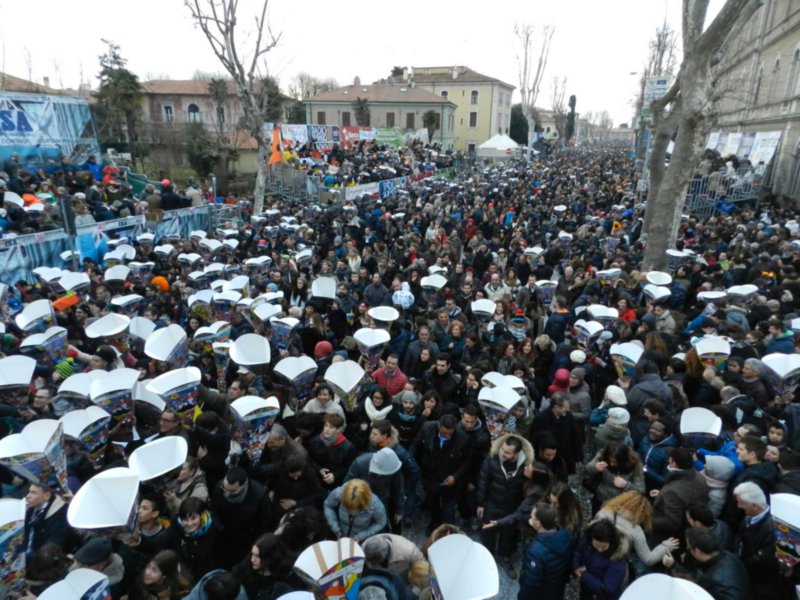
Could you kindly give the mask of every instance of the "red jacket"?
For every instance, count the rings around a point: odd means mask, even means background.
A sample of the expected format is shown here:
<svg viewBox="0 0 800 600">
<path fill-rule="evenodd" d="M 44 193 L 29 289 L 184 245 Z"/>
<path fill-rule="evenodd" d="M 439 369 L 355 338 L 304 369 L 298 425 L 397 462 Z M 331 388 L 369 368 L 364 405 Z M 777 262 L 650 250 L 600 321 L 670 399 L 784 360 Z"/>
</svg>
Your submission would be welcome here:
<svg viewBox="0 0 800 600">
<path fill-rule="evenodd" d="M 372 373 L 372 377 L 377 384 L 385 388 L 390 396 L 394 396 L 404 390 L 405 385 L 408 381 L 408 378 L 398 367 L 391 376 L 387 375 L 384 368 L 379 368 Z"/>
</svg>

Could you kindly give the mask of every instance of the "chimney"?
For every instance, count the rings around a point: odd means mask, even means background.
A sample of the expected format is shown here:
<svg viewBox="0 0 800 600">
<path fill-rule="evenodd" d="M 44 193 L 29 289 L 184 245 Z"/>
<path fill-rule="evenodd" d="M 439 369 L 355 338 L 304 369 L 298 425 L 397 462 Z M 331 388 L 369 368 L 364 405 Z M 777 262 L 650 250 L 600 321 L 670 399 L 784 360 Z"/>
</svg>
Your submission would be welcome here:
<svg viewBox="0 0 800 600">
<path fill-rule="evenodd" d="M 455 80 L 458 78 L 459 72 L 459 68 L 456 66 L 455 65 L 452 69 L 452 79 Z"/>
<path fill-rule="evenodd" d="M 410 86 L 411 88 L 415 88 L 416 82 L 412 79 L 410 82 Z"/>
<path fill-rule="evenodd" d="M 50 87 L 50 81 L 49 77 L 45 76 L 44 78 L 43 76 L 43 85 L 46 87 Z"/>
</svg>

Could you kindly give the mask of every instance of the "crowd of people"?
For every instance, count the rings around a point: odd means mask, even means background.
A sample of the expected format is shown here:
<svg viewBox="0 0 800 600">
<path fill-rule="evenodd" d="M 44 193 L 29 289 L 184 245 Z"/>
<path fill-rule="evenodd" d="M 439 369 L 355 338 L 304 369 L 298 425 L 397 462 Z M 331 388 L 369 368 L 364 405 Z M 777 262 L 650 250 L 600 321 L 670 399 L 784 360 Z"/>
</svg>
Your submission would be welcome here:
<svg viewBox="0 0 800 600">
<path fill-rule="evenodd" d="M 173 241 L 173 253 L 155 252 L 152 236 L 130 239 L 136 261 L 154 263 L 146 277 L 106 282 L 103 263 L 82 262 L 92 284 L 56 313 L 56 323 L 68 329 L 69 355 L 51 368 L 40 365 L 27 393 L 2 400 L 2 436 L 17 432 L 33 420 L 58 418 L 76 406 L 59 396 L 60 385 L 75 373 L 130 367 L 149 380 L 171 368 L 134 346 L 121 349 L 87 334 L 87 325 L 117 308 L 110 300 L 129 293 L 142 296 L 135 312 L 161 328 L 177 323 L 190 339 L 190 363 L 201 371 L 196 414 L 188 424 L 169 408 L 155 415 L 137 402 L 134 418 L 117 424 L 98 466 L 74 440 L 64 439 L 71 490 L 75 492 L 100 470 L 120 465 L 142 441 L 180 435 L 189 442 L 187 461 L 158 486 L 141 486 L 135 531 L 104 535 L 72 529 L 66 517 L 71 497 L 2 467 L 3 494 L 27 501 L 25 535 L 28 593 L 35 596 L 79 565 L 108 574 L 114 599 L 189 598 L 266 600 L 309 587 L 292 565 L 310 543 L 352 537 L 364 549 L 363 598 L 432 598 L 427 550 L 432 542 L 459 531 L 480 539 L 509 578 L 519 581 L 519 600 L 564 598 L 568 586 L 585 599 L 618 599 L 633 580 L 653 571 L 694 580 L 716 600 L 793 598 L 799 579 L 792 562 L 780 561 L 770 506 L 772 494 L 800 494 L 800 407 L 794 390 L 761 360 L 769 354 L 794 355 L 796 340 L 791 323 L 800 305 L 800 229 L 792 212 L 770 208 L 681 221 L 676 258 L 660 273 L 640 268 L 647 239 L 636 175 L 623 148 L 568 150 L 532 163 L 512 161 L 475 167 L 452 180 L 425 178 L 388 198 L 335 198 L 316 206 L 271 198 L 265 215 L 253 215 L 210 234 L 237 241 L 210 251 L 200 235 Z M 192 271 L 218 261 L 226 278 L 246 274 L 250 298 L 263 297 L 300 322 L 281 346 L 259 320 L 231 314 L 231 340 L 255 331 L 271 339 L 270 365 L 230 365 L 220 379 L 212 353 L 191 339 L 210 320 L 189 308 L 189 297 L 213 282 L 191 277 L 181 254 L 201 256 Z M 243 396 L 275 397 L 282 409 L 257 462 L 232 437 L 235 426 L 230 404 Z M 0 301 L 3 313 L 2 353 L 17 354 L 26 335 L 13 316 L 36 299 L 60 300 L 64 292 L 43 281 L 17 281 Z M 344 401 L 324 376 L 330 365 L 349 359 L 363 365 L 367 380 L 354 404 Z M 311 356 L 318 367 L 312 393 L 305 399 L 272 368 L 287 356 Z M 391 336 L 377 362 L 361 355 L 354 333 L 363 328 L 386 328 Z M 700 436 L 681 427 L 684 412 L 703 407 L 720 419 L 720 431 Z M 698 340 L 713 336 L 726 338 L 731 351 L 711 365 L 697 349 Z M 380 151 L 357 146 L 343 161 L 380 168 Z M 624 343 L 639 347 L 641 356 L 626 371 L 611 351 Z M 314 296 L 311 284 L 320 277 L 336 280 L 336 298 Z M 500 420 L 488 399 L 497 389 L 514 398 Z M 604 306 L 603 328 L 586 337 L 580 327 Z M 394 307 L 399 318 L 386 322 L 373 318 L 377 307 Z M 757 288 L 745 296 L 717 292 L 749 284 Z M 411 153 L 402 156 L 410 173 L 421 172 Z M 421 522 L 426 541 L 406 538 Z"/>
</svg>

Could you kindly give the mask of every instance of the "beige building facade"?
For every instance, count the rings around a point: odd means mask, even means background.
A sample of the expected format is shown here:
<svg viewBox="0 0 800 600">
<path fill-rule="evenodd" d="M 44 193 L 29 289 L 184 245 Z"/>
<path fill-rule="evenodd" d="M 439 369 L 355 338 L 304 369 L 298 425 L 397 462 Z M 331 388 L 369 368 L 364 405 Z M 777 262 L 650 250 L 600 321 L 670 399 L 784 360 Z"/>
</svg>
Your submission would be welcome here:
<svg viewBox="0 0 800 600">
<path fill-rule="evenodd" d="M 765 0 L 747 24 L 735 33 L 723 64 L 718 89 L 720 96 L 718 123 L 714 129 L 724 133 L 750 134 L 780 131 L 780 139 L 766 183 L 775 194 L 797 200 L 800 196 L 800 3 L 796 0 Z"/>
<path fill-rule="evenodd" d="M 436 95 L 416 85 L 380 83 L 368 85 L 357 84 L 341 87 L 315 96 L 305 101 L 307 123 L 317 125 L 333 125 L 343 127 L 358 126 L 354 104 L 360 99 L 366 100 L 369 108 L 369 126 L 379 128 L 392 128 L 415 132 L 424 128 L 423 117 L 427 112 L 432 111 L 437 115 L 440 125 L 434 133 L 432 142 L 440 144 L 444 150 L 454 148 L 455 104 L 440 95 Z"/>
<path fill-rule="evenodd" d="M 468 152 L 498 133 L 509 134 L 513 86 L 492 77 L 484 75 L 464 66 L 443 66 L 441 67 L 413 67 L 405 69 L 402 76 L 390 78 L 390 82 L 412 84 L 455 103 L 453 144 L 455 149 Z"/>
</svg>

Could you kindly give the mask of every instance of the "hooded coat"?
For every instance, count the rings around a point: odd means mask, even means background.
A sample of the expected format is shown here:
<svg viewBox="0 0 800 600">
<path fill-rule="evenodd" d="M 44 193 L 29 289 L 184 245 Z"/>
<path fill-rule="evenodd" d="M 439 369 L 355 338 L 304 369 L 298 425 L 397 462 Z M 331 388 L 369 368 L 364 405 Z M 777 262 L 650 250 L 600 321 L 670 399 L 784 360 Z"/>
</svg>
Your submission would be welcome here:
<svg viewBox="0 0 800 600">
<path fill-rule="evenodd" d="M 716 455 L 706 456 L 705 466 L 702 472 L 709 489 L 709 500 L 708 505 L 712 512 L 715 518 L 719 517 L 725 505 L 730 481 L 734 477 L 735 467 L 734 462 L 723 456 Z"/>
<path fill-rule="evenodd" d="M 525 550 L 519 586 L 518 600 L 562 600 L 566 584 L 569 576 L 572 559 L 573 541 L 571 534 L 567 529 L 539 532 Z"/>
<path fill-rule="evenodd" d="M 194 587 L 185 600 L 210 600 L 205 590 L 205 586 L 210 579 L 214 577 L 218 573 L 223 572 L 222 570 L 216 569 L 205 574 Z M 239 592 L 235 600 L 249 600 L 243 587 L 240 586 Z"/>
<path fill-rule="evenodd" d="M 590 542 L 583 537 L 578 543 L 573 556 L 572 567 L 573 571 L 582 566 L 586 568 L 580 578 L 580 585 L 583 590 L 587 590 L 596 597 L 603 598 L 607 600 L 617 600 L 621 594 L 627 570 L 627 564 L 628 542 L 626 536 L 621 536 L 619 545 L 613 554 L 607 557 L 595 550 Z"/>
<path fill-rule="evenodd" d="M 527 464 L 531 464 L 534 458 L 533 446 L 527 440 L 515 434 L 508 434 L 500 437 L 492 443 L 489 455 L 483 460 L 480 471 L 477 488 L 477 505 L 484 508 L 484 520 L 494 520 L 512 513 L 523 500 L 525 483 L 524 468 Z M 501 464 L 499 454 L 501 448 L 510 438 L 517 438 L 522 444 L 522 448 L 513 464 Z"/>
</svg>

